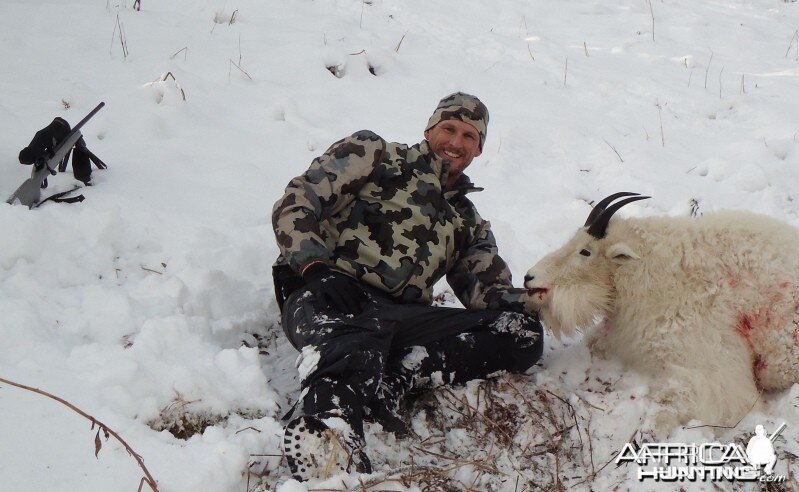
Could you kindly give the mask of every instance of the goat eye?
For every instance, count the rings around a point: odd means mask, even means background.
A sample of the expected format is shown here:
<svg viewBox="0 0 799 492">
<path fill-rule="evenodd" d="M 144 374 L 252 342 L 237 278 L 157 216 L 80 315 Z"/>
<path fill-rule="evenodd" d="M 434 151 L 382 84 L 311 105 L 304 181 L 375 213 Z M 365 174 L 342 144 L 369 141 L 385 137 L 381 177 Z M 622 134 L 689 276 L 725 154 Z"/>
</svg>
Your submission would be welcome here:
<svg viewBox="0 0 799 492">
<path fill-rule="evenodd" d="M 582 249 L 579 253 L 579 254 L 584 256 L 589 257 L 591 256 L 591 252 L 590 251 L 586 249 Z"/>
</svg>

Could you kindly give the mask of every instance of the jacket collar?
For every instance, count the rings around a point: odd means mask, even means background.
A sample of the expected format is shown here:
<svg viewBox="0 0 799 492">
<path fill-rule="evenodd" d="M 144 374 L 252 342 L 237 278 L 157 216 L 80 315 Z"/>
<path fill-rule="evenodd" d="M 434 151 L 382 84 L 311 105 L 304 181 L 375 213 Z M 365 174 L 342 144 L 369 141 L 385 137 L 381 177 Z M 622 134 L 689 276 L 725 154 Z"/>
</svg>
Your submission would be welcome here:
<svg viewBox="0 0 799 492">
<path fill-rule="evenodd" d="M 430 147 L 428 140 L 423 140 L 419 145 L 419 151 L 425 156 L 436 175 L 439 176 L 443 187 L 443 183 L 446 183 L 448 176 L 448 169 L 444 164 L 443 159 L 434 153 Z M 445 198 L 450 199 L 459 195 L 464 195 L 468 193 L 483 191 L 484 188 L 475 186 L 469 177 L 463 172 L 453 186 L 453 188 L 444 192 Z"/>
<path fill-rule="evenodd" d="M 462 173 L 460 177 L 456 181 L 451 189 L 445 191 L 444 195 L 448 200 L 458 196 L 462 196 L 468 193 L 483 191 L 484 188 L 475 186 L 471 180 L 467 175 Z"/>
</svg>

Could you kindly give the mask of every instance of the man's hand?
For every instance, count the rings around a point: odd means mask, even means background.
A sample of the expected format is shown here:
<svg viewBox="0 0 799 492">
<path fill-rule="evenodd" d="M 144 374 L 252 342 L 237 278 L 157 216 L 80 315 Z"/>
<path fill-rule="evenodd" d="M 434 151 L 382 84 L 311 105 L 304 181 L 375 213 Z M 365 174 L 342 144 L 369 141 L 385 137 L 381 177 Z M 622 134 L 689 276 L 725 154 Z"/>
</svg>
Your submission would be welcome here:
<svg viewBox="0 0 799 492">
<path fill-rule="evenodd" d="M 307 267 L 301 276 L 309 289 L 324 307 L 331 307 L 344 314 L 359 315 L 363 310 L 363 304 L 367 298 L 365 293 L 356 280 L 342 273 L 336 272 L 323 263 L 317 263 Z"/>
</svg>

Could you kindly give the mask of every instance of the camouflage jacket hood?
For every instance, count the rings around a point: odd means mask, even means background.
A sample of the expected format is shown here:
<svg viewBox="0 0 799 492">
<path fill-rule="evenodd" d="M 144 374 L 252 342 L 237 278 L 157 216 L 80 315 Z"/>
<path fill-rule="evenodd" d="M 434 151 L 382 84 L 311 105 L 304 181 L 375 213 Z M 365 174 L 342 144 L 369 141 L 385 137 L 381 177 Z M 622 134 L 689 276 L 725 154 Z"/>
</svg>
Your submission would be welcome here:
<svg viewBox="0 0 799 492">
<path fill-rule="evenodd" d="M 373 132 L 361 131 L 335 143 L 322 155 L 315 159 L 307 171 L 290 182 L 283 196 L 274 206 L 272 220 L 281 254 L 275 265 L 287 264 L 298 274 L 311 262 L 322 261 L 334 268 L 379 289 L 404 302 L 431 303 L 433 285 L 445 275 L 458 298 L 466 307 L 525 310 L 526 290 L 512 287 L 510 272 L 499 255 L 489 223 L 481 218 L 466 193 L 478 190 L 464 174 L 459 178 L 452 190 L 442 190 L 447 178 L 447 169 L 442 160 L 431 151 L 427 141 L 412 146 L 387 142 Z"/>
</svg>

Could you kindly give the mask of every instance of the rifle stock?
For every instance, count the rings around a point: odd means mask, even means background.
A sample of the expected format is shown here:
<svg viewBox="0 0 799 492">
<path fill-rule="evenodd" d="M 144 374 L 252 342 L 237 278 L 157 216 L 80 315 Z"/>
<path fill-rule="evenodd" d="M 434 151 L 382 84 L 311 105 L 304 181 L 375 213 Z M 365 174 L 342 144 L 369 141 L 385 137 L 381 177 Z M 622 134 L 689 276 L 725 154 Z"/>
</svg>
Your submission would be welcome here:
<svg viewBox="0 0 799 492">
<path fill-rule="evenodd" d="M 101 101 L 91 112 L 72 128 L 70 132 L 55 148 L 50 157 L 36 162 L 33 167 L 30 178 L 26 179 L 11 196 L 7 199 L 6 203 L 13 204 L 19 203 L 32 208 L 38 204 L 41 198 L 41 190 L 43 182 L 48 176 L 57 174 L 56 170 L 59 164 L 69 153 L 82 136 L 80 128 L 100 110 L 106 104 Z"/>
</svg>

